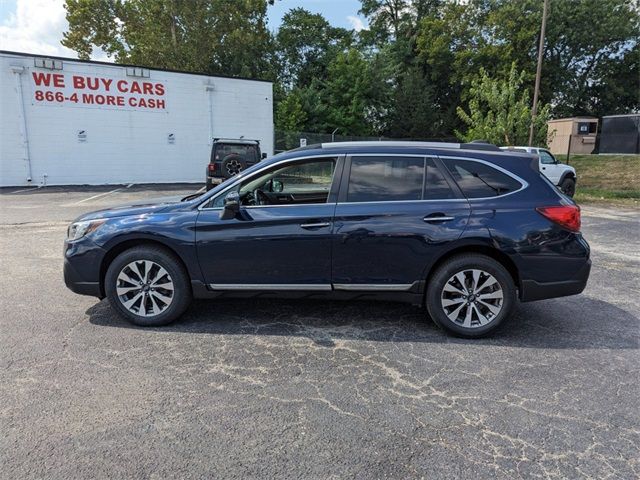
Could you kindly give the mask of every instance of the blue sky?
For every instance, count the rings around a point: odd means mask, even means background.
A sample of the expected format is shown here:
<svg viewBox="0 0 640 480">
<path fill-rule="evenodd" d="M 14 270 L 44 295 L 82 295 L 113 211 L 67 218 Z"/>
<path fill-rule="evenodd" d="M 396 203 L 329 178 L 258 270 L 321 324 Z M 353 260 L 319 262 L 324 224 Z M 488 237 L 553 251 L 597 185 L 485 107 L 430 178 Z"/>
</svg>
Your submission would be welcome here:
<svg viewBox="0 0 640 480">
<path fill-rule="evenodd" d="M 268 8 L 269 24 L 272 29 L 277 28 L 284 13 L 293 8 L 302 7 L 314 13 L 321 13 L 332 25 L 347 28 L 353 28 L 353 24 L 354 20 L 348 20 L 351 18 L 357 18 L 359 9 L 361 5 L 359 0 L 276 0 L 275 5 Z M 360 20 L 366 24 L 364 18 L 360 17 Z"/>
<path fill-rule="evenodd" d="M 64 0 L 0 0 L 0 49 L 50 55 L 76 57 L 76 53 L 60 45 L 62 34 L 68 27 L 65 17 Z M 347 28 L 362 29 L 366 24 L 365 19 L 357 15 L 361 5 L 359 0 L 276 0 L 275 5 L 268 7 L 268 16 L 269 28 L 275 31 L 281 23 L 282 16 L 291 8 L 302 7 L 314 13 L 321 13 L 332 25 Z M 94 60 L 111 60 L 97 51 Z"/>
</svg>

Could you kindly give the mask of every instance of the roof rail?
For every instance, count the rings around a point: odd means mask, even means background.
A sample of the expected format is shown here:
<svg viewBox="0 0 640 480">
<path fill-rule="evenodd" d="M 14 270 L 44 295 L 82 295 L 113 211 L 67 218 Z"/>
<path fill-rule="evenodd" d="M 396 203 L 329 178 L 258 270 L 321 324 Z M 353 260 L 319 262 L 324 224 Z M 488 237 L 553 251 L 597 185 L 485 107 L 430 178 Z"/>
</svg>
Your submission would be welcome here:
<svg viewBox="0 0 640 480">
<path fill-rule="evenodd" d="M 446 148 L 457 149 L 461 148 L 459 143 L 435 142 L 407 141 L 347 141 L 343 142 L 336 142 L 322 143 L 322 148 L 333 148 L 356 147 L 362 147 L 375 145 L 379 145 L 393 147 L 411 147 L 434 148 Z"/>
<path fill-rule="evenodd" d="M 492 144 L 482 142 L 474 143 L 461 143 L 439 142 L 407 141 L 346 141 L 344 142 L 330 142 L 321 144 L 321 148 L 342 148 L 376 146 L 399 147 L 435 148 L 452 149 L 480 150 L 495 151 L 501 151 L 498 147 Z"/>
</svg>

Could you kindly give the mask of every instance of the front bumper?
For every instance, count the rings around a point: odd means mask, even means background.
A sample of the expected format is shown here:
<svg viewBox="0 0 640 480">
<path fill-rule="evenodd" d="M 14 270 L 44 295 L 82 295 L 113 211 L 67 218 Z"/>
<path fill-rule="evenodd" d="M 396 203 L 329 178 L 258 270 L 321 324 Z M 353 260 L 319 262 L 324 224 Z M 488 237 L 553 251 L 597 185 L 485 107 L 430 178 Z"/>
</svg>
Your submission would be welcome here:
<svg viewBox="0 0 640 480">
<path fill-rule="evenodd" d="M 65 259 L 63 271 L 64 271 L 64 280 L 67 287 L 75 293 L 82 295 L 95 296 L 93 297 L 103 298 L 104 296 L 101 291 L 100 282 L 96 281 L 84 281 L 75 269 L 67 259 Z"/>
<path fill-rule="evenodd" d="M 104 298 L 104 294 L 101 287 L 100 280 L 101 271 L 100 270 L 104 257 L 105 251 L 88 240 L 82 240 L 74 243 L 65 242 L 64 251 L 64 258 L 63 273 L 66 286 L 72 291 L 78 294 Z"/>
<path fill-rule="evenodd" d="M 591 261 L 589 258 L 583 266 L 571 279 L 557 282 L 538 282 L 534 280 L 522 280 L 520 298 L 522 302 L 526 302 L 538 300 L 554 298 L 579 294 L 585 289 L 589 277 L 591 266 Z"/>
</svg>

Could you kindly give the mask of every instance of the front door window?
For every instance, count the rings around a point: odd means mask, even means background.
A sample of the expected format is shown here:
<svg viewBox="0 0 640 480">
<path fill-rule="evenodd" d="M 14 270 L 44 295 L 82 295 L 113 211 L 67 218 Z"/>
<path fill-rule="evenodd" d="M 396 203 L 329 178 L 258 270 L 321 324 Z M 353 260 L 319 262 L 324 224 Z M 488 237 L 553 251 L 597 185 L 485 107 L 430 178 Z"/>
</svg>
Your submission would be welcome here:
<svg viewBox="0 0 640 480">
<path fill-rule="evenodd" d="M 239 193 L 241 202 L 244 207 L 327 203 L 337 160 L 324 158 L 292 163 L 284 166 L 275 167 L 242 182 L 234 188 Z M 214 200 L 212 207 L 221 207 L 224 203 L 224 198 L 230 191 L 225 191 Z"/>
</svg>

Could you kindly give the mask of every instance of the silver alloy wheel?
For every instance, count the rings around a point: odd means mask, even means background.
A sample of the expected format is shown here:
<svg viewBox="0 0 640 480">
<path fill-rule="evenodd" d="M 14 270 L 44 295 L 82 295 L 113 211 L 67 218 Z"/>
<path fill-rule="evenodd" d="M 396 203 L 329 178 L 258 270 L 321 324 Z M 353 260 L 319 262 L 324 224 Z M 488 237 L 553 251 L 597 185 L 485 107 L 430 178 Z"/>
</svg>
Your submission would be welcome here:
<svg viewBox="0 0 640 480">
<path fill-rule="evenodd" d="M 493 275 L 485 271 L 477 269 L 465 269 L 455 274 L 446 282 L 441 294 L 441 305 L 448 318 L 455 323 L 466 328 L 478 328 L 488 324 L 501 312 L 504 302 L 504 295 L 502 287 Z"/>
<path fill-rule="evenodd" d="M 240 162 L 238 160 L 232 159 L 233 160 L 229 160 L 226 164 L 227 173 L 231 176 L 233 176 L 237 174 L 241 171 L 242 171 L 242 166 Z"/>
<path fill-rule="evenodd" d="M 170 275 L 161 265 L 149 260 L 139 260 L 127 264 L 117 276 L 116 289 L 119 300 L 125 308 L 136 315 L 147 317 L 157 316 L 166 310 L 172 302 L 174 294 L 174 285 Z"/>
</svg>

